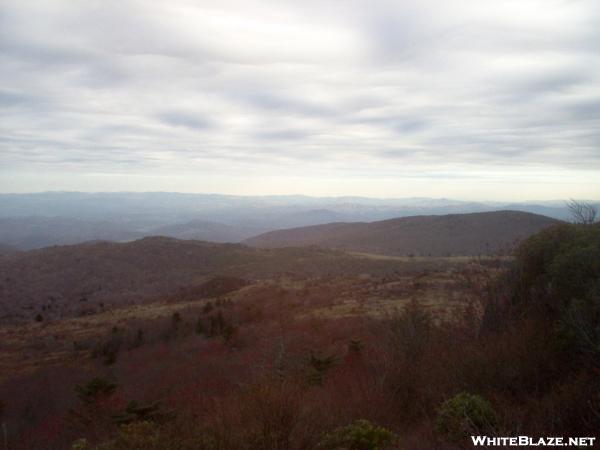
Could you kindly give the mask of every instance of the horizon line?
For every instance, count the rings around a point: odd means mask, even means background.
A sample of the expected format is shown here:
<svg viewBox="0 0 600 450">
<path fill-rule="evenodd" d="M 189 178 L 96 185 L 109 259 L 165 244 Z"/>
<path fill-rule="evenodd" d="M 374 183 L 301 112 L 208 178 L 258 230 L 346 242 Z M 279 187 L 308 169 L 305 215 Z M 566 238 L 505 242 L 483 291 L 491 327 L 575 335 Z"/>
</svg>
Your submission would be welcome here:
<svg viewBox="0 0 600 450">
<path fill-rule="evenodd" d="M 383 197 L 360 195 L 328 195 L 318 196 L 299 193 L 287 194 L 235 194 L 212 192 L 166 191 L 146 191 L 148 190 L 136 191 L 127 190 L 119 191 L 100 191 L 66 190 L 46 190 L 42 191 L 16 192 L 0 192 L 0 195 L 32 195 L 55 194 L 88 194 L 92 195 L 99 194 L 165 194 L 188 195 L 211 196 L 249 198 L 285 198 L 302 197 L 310 199 L 357 199 L 389 201 L 402 200 L 439 200 L 454 201 L 468 203 L 497 203 L 502 204 L 506 203 L 525 204 L 533 202 L 550 203 L 554 203 L 567 202 L 574 199 L 578 201 L 595 203 L 600 201 L 600 199 L 578 199 L 571 197 L 550 199 L 546 200 L 538 199 L 516 200 L 494 200 L 482 199 L 478 200 L 452 197 L 437 197 L 419 196 L 397 197 Z"/>
</svg>

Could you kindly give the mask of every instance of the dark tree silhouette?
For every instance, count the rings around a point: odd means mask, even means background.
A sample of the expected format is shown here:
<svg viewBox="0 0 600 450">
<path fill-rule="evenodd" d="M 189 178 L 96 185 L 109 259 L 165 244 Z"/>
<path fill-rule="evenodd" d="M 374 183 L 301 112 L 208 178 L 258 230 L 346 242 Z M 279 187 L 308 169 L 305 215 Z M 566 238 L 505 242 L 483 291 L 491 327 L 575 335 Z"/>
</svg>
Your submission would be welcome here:
<svg viewBox="0 0 600 450">
<path fill-rule="evenodd" d="M 572 199 L 567 202 L 567 207 L 569 210 L 574 222 L 581 224 L 591 224 L 596 222 L 596 218 L 598 213 L 597 207 L 596 207 L 590 203 L 575 200 Z"/>
</svg>

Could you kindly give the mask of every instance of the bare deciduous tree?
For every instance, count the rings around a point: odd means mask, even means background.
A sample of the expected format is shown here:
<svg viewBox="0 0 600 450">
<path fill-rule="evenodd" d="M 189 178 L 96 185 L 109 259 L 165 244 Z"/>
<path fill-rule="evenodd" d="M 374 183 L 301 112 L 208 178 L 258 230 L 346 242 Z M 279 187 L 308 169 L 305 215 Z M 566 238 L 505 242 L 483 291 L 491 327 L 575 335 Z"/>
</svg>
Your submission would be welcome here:
<svg viewBox="0 0 600 450">
<path fill-rule="evenodd" d="M 567 207 L 569 210 L 574 222 L 582 224 L 590 224 L 595 223 L 598 212 L 597 207 L 589 203 L 579 201 L 572 199 L 567 202 Z"/>
</svg>

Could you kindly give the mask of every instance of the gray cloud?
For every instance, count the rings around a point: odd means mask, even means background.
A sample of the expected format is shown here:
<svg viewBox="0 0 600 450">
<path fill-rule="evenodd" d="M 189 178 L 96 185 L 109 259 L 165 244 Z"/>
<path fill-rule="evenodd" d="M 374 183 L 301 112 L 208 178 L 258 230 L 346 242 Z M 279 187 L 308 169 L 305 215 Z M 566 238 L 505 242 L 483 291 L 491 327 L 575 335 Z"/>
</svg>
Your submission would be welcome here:
<svg viewBox="0 0 600 450">
<path fill-rule="evenodd" d="M 309 138 L 311 135 L 310 133 L 304 130 L 288 129 L 284 129 L 280 130 L 272 130 L 256 133 L 256 137 L 259 139 L 291 142 L 295 142 Z"/>
<path fill-rule="evenodd" d="M 502 179 L 517 173 L 521 180 L 543 179 L 550 172 L 563 180 L 564 184 L 548 182 L 549 195 L 557 197 L 570 186 L 592 194 L 600 191 L 600 182 L 591 182 L 600 167 L 600 56 L 596 47 L 600 39 L 600 7 L 596 1 L 512 0 L 491 4 L 473 0 L 395 2 L 390 0 L 224 1 L 218 8 L 213 2 L 124 0 L 94 3 L 59 0 L 53 2 L 5 0 L 0 17 L 0 164 L 13 180 L 26 171 L 87 174 L 109 173 L 154 174 L 165 181 L 191 171 L 221 178 L 214 186 L 226 190 L 234 177 L 306 179 L 324 186 L 332 179 L 391 180 L 400 184 L 395 174 L 411 174 L 410 178 L 466 180 L 491 178 Z M 365 182 L 349 193 L 370 195 Z M 517 196 L 524 188 L 524 181 L 510 186 Z M 291 183 L 281 191 L 296 190 Z"/>
<path fill-rule="evenodd" d="M 210 128 L 212 126 L 210 121 L 196 115 L 178 111 L 169 111 L 158 114 L 158 119 L 164 123 L 172 126 L 179 127 L 179 126 L 197 130 L 202 130 Z"/>
</svg>

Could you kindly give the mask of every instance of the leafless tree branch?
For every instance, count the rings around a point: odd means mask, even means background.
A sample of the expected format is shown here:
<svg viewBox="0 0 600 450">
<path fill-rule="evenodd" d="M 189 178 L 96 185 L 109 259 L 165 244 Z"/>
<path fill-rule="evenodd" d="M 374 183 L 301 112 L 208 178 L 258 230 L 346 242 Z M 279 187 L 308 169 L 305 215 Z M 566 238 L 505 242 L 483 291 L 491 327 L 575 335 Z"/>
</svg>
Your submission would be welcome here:
<svg viewBox="0 0 600 450">
<path fill-rule="evenodd" d="M 598 212 L 597 208 L 593 205 L 589 203 L 570 199 L 566 204 L 575 223 L 584 224 L 590 224 L 595 223 Z"/>
</svg>

